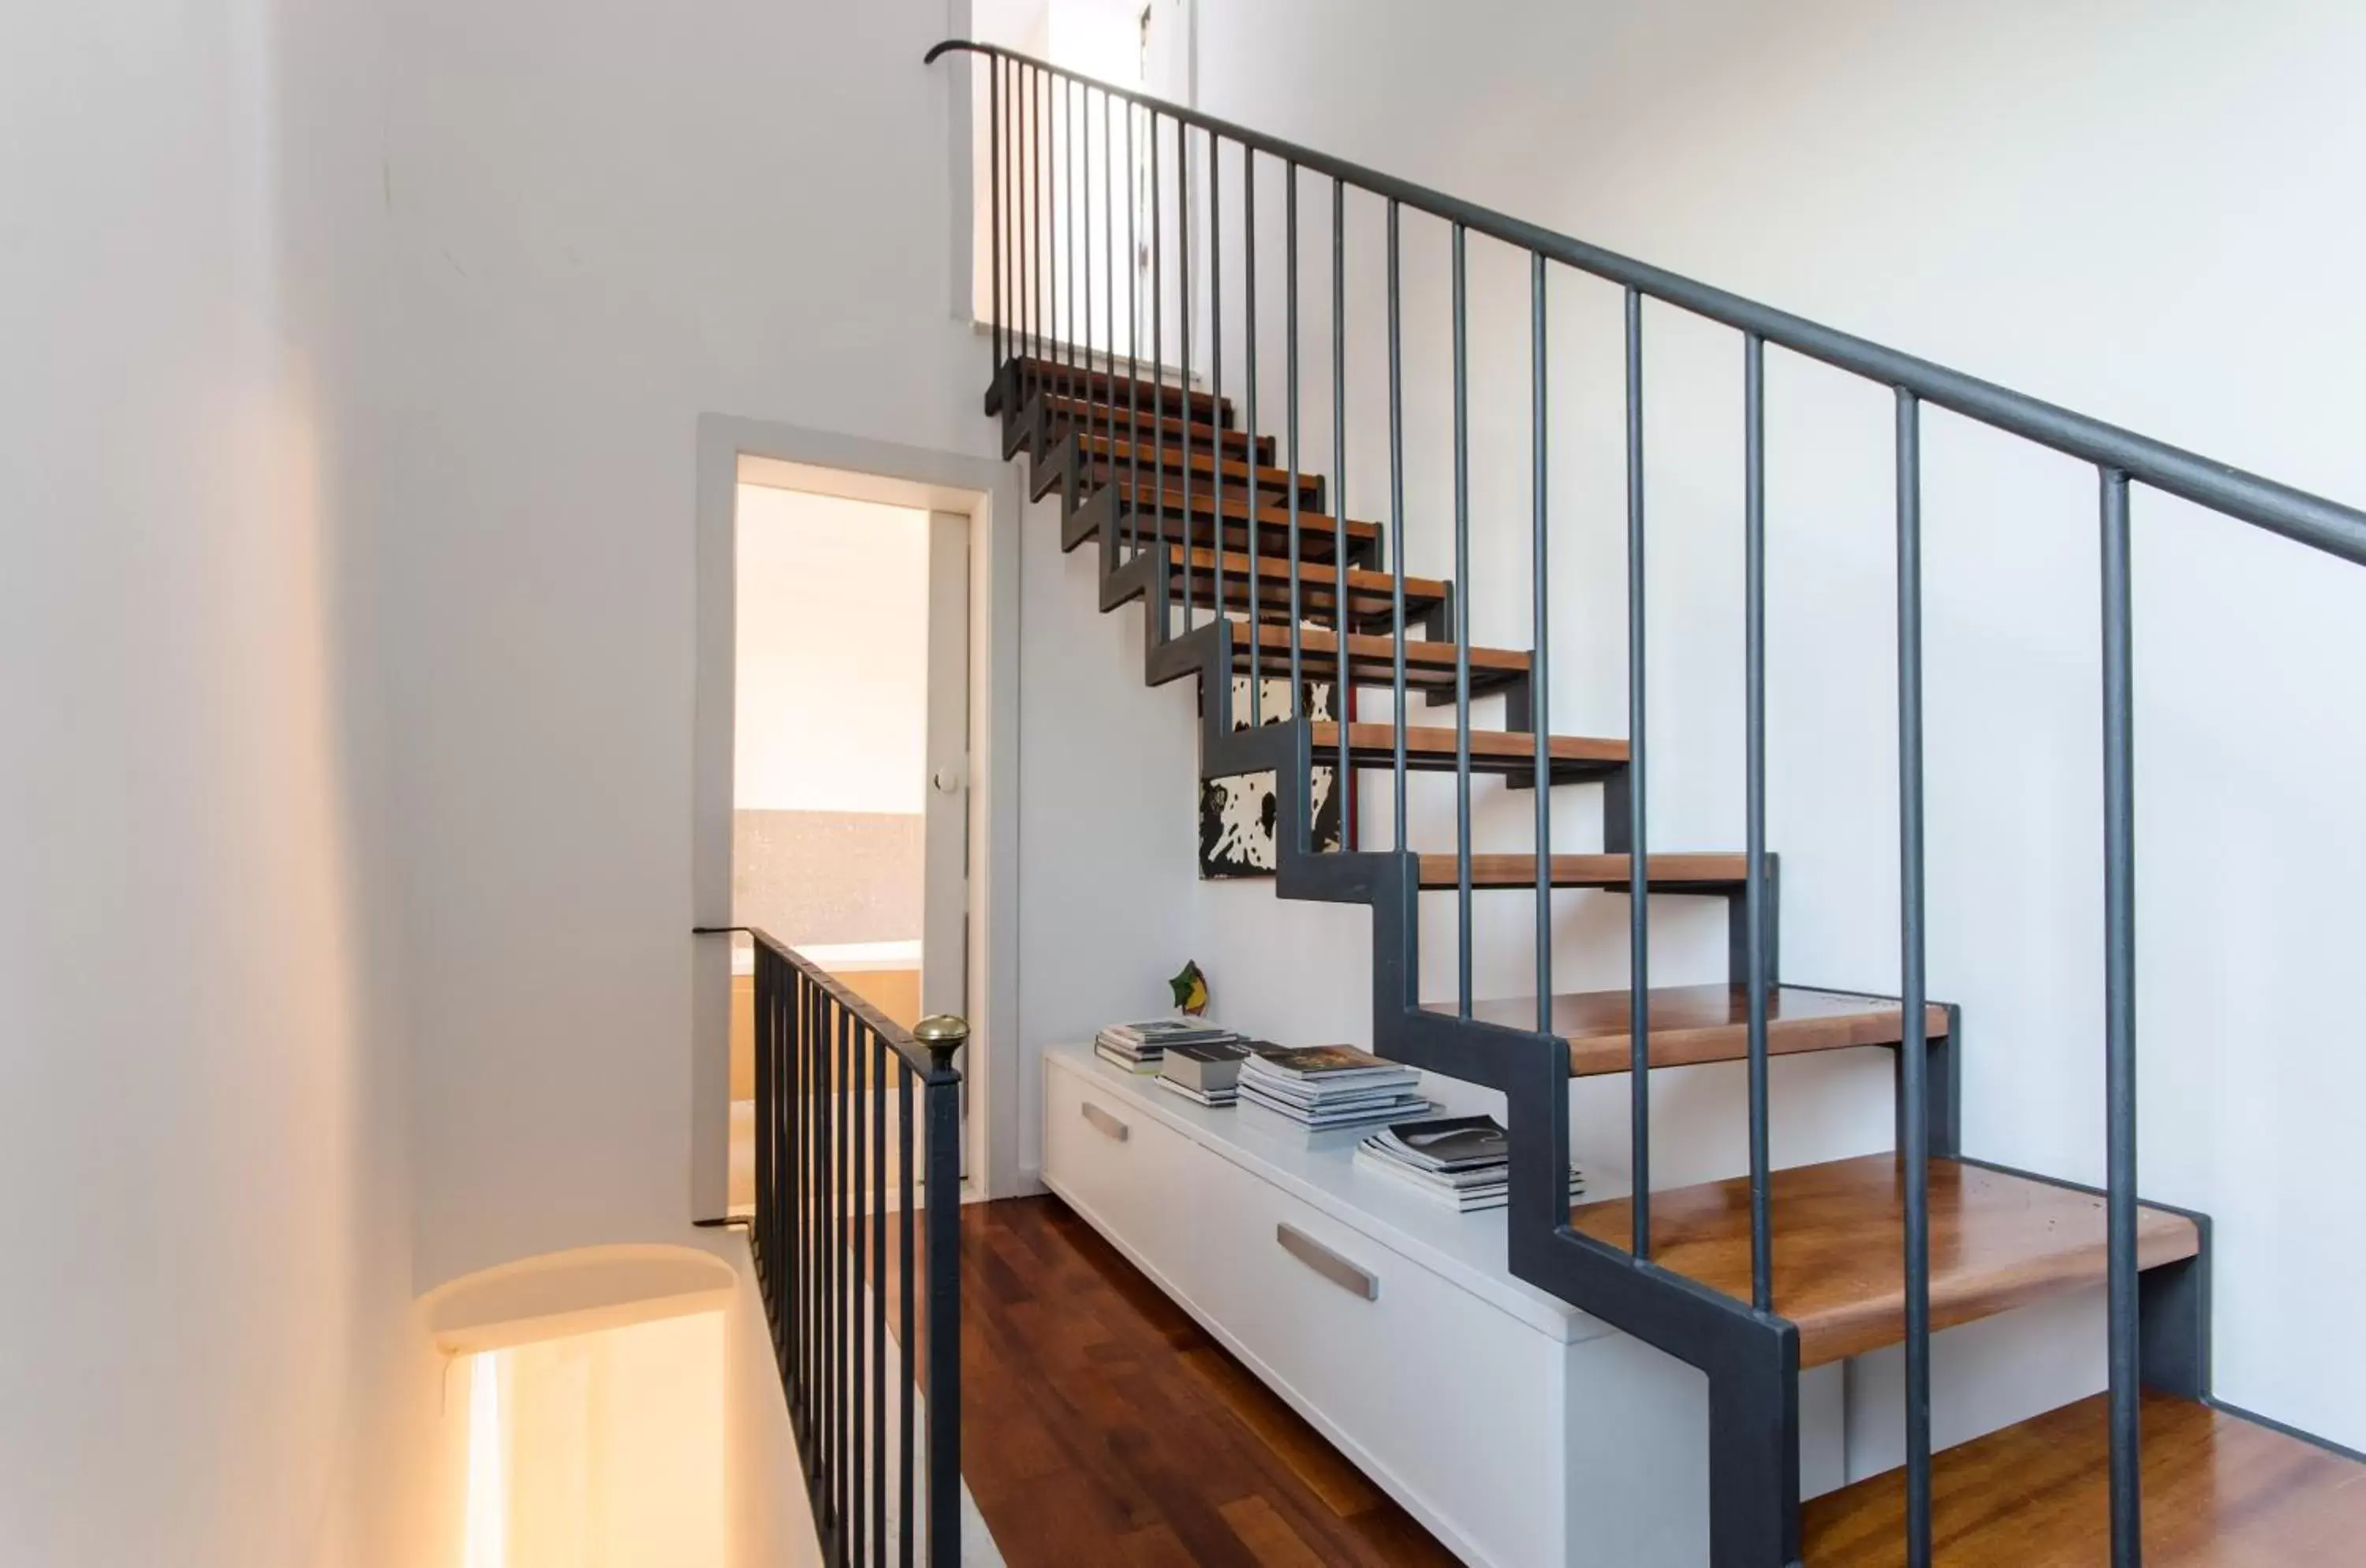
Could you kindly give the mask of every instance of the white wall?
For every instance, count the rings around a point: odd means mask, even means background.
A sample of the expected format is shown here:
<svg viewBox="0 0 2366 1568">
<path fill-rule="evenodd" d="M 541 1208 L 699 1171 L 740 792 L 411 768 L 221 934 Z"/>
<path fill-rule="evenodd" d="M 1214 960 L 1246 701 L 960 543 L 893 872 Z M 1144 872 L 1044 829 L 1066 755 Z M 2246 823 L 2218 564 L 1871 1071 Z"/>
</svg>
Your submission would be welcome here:
<svg viewBox="0 0 2366 1568">
<path fill-rule="evenodd" d="M 9 191 L 0 370 L 0 694 L 7 760 L 0 770 L 0 1233 L 11 1282 L 0 1307 L 0 1559 L 29 1568 L 297 1568 L 410 1561 L 414 1448 L 434 1385 L 408 1317 L 406 1076 L 399 1042 L 398 932 L 386 915 L 374 590 L 384 225 L 379 139 L 385 73 L 377 7 L 362 0 L 207 0 L 175 6 L 98 0 L 0 14 L 0 184 Z"/>
<path fill-rule="evenodd" d="M 398 19 L 389 170 L 403 351 L 388 592 L 407 916 L 418 978 L 421 1284 L 535 1252 L 603 1241 L 680 1239 L 689 1221 L 690 753 L 695 421 L 710 410 L 983 454 L 985 349 L 950 308 L 948 68 L 919 62 L 949 25 L 941 5 L 792 6 L 736 0 L 684 15 L 634 6 L 422 1 Z"/>
<path fill-rule="evenodd" d="M 2345 74 L 2366 46 L 2366 16 L 2342 5 L 1892 7 L 1843 0 L 1775 9 L 1708 0 L 1646 9 L 1205 0 L 1200 41 L 1200 106 L 2331 495 L 2366 498 L 2355 281 L 2360 209 L 2338 198 L 2366 146 L 2366 114 Z M 2144 1175 L 2147 1193 L 2215 1215 L 2218 1393 L 2353 1445 L 2366 1441 L 2366 1363 L 2348 1352 L 2349 1309 L 2366 1280 L 2342 1247 L 2337 1163 L 2366 1073 L 2345 1026 L 2312 1004 L 2366 937 L 2350 884 L 2366 863 L 2352 784 L 2366 760 L 2354 672 L 2366 665 L 2366 574 L 2147 494 L 2136 499 Z M 1976 1154 L 2091 1181 L 2101 1173 L 2100 829 L 2094 478 L 1936 413 L 1925 421 L 1932 988 L 1966 1007 L 1966 1139 Z M 1897 986 L 1889 398 L 1778 354 L 1770 358 L 1771 840 L 1784 858 L 1785 971 L 1794 980 L 1873 988 Z M 1740 351 L 1732 335 L 1654 310 L 1647 318 L 1655 845 L 1739 848 L 1741 830 Z M 1554 283 L 1554 719 L 1562 731 L 1625 733 L 1618 301 L 1610 287 L 1565 276 Z M 1527 285 L 1522 261 L 1472 243 L 1474 621 L 1479 640 L 1527 644 Z M 1448 570 L 1446 242 L 1434 223 L 1405 221 L 1411 570 Z M 1383 516 L 1378 209 L 1352 209 L 1350 509 Z M 1579 898 L 1560 917 L 1563 981 L 1621 982 L 1624 920 Z M 1483 992 L 1523 984 L 1522 908 L 1482 927 Z M 1660 920 L 1665 976 L 1707 978 L 1716 931 Z M 1842 1140 L 1877 1126 L 1878 1066 L 1843 1076 Z M 1482 847 L 1526 848 L 1525 800 L 1480 799 Z M 1830 1100 L 1778 1089 L 1778 1151 Z M 1566 791 L 1561 822 L 1572 848 L 1593 832 L 1592 792 Z M 1581 1149 L 1623 1159 L 1614 1116 L 1582 1119 Z M 1726 1160 L 1739 1151 L 1738 1095 L 1709 1095 Z M 1224 914 L 1244 955 L 1278 951 L 1268 929 Z M 1451 987 L 1433 924 L 1428 984 Z M 1307 396 L 1328 407 L 1318 355 Z"/>
<path fill-rule="evenodd" d="M 420 1285 L 508 1259 L 594 1242 L 682 1239 L 689 1208 L 692 750 L 694 421 L 711 412 L 982 457 L 998 450 L 979 404 L 989 366 L 985 336 L 953 317 L 952 66 L 919 58 L 961 21 L 923 0 L 850 6 L 731 0 L 683 19 L 644 8 L 420 0 L 398 20 L 389 171 L 401 355 L 388 583 L 394 762 L 418 1044 Z M 1084 558 L 1061 557 L 1049 512 L 1035 513 L 1021 546 L 1022 751 L 1020 1049 L 1104 1018 L 1103 1001 L 1155 1007 L 1184 945 L 1173 904 L 1142 905 L 1119 872 L 1154 855 L 1188 886 L 1193 797 L 1189 728 L 1159 722 L 1177 765 L 1139 767 L 1165 794 L 1145 799 L 1123 728 L 1141 708 L 1138 641 L 1091 613 Z M 1145 849 L 1141 823 L 1163 824 L 1166 845 Z"/>
<path fill-rule="evenodd" d="M 923 511 L 745 484 L 738 491 L 735 800 L 740 810 L 843 811 L 919 814 L 926 795 L 927 645 L 914 631 L 927 622 L 929 554 L 928 514 Z"/>
</svg>

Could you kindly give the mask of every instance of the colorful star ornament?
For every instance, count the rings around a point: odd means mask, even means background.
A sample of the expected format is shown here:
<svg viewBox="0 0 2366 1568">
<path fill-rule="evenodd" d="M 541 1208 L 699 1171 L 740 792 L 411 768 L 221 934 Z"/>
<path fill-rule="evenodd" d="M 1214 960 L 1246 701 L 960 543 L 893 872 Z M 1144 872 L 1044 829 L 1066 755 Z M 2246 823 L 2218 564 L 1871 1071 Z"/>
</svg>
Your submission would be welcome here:
<svg viewBox="0 0 2366 1568">
<path fill-rule="evenodd" d="M 1205 977 L 1195 961 L 1187 961 L 1182 970 L 1169 980 L 1175 1004 L 1183 1014 L 1194 1016 L 1204 1014 L 1209 1001 L 1209 989 Z"/>
</svg>

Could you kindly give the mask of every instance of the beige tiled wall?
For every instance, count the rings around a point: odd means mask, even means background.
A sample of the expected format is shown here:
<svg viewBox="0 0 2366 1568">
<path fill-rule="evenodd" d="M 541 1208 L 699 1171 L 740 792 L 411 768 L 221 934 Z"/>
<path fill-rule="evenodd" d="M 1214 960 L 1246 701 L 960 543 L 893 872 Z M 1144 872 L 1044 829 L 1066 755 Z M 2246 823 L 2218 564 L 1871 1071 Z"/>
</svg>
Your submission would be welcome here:
<svg viewBox="0 0 2366 1568">
<path fill-rule="evenodd" d="M 790 945 L 918 940 L 923 934 L 923 817 L 918 814 L 743 810 L 735 813 L 734 908 L 738 922 L 758 926 Z"/>
</svg>

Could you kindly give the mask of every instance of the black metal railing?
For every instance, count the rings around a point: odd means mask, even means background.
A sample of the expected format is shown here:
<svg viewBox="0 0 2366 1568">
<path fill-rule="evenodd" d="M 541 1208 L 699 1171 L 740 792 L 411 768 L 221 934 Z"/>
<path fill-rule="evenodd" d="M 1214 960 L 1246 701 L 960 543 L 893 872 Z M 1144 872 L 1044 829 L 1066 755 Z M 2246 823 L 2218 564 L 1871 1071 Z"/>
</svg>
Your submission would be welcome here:
<svg viewBox="0 0 2366 1568">
<path fill-rule="evenodd" d="M 825 1562 L 835 1568 L 952 1567 L 960 1562 L 961 1303 L 959 1218 L 961 1074 L 953 1061 L 968 1034 L 960 1019 L 933 1018 L 907 1033 L 831 976 L 762 931 L 739 927 L 754 946 L 754 1202 L 748 1231 Z"/>
<path fill-rule="evenodd" d="M 1535 728 L 1536 1038 L 1551 1042 L 1553 842 L 1547 703 L 1550 457 L 1546 412 L 1552 369 L 1546 302 L 1554 273 L 1583 275 L 1619 288 L 1624 306 L 1628 764 L 1606 805 L 1606 849 L 1629 855 L 1632 1232 L 1620 1258 L 1639 1277 L 1652 1270 L 1644 382 L 1646 307 L 1679 312 L 1735 330 L 1742 384 L 1747 841 L 1735 964 L 1746 989 L 1752 1309 L 1774 1315 L 1767 996 L 1775 982 L 1772 863 L 1765 842 L 1765 355 L 1774 346 L 1889 389 L 1894 401 L 1908 1539 L 1902 1556 L 1914 1568 L 1931 1562 L 1929 1162 L 1932 1100 L 1927 1018 L 1922 711 L 1921 408 L 1942 409 L 2092 466 L 2100 477 L 2102 585 L 2106 1010 L 2112 1562 L 2130 1568 L 2139 1557 L 2131 493 L 2138 486 L 2180 498 L 2353 563 L 2366 564 L 2366 513 L 1326 153 L 987 44 L 950 39 L 929 52 L 965 51 L 987 85 L 996 385 L 1017 389 L 1014 374 L 1084 392 L 1079 378 L 1119 364 L 1113 269 L 1104 271 L 1111 307 L 1097 342 L 1090 310 L 1056 314 L 1060 300 L 1090 299 L 1091 268 L 1076 266 L 1076 238 L 1093 226 L 1089 107 L 1098 97 L 1106 197 L 1118 140 L 1107 130 L 1112 112 L 1122 113 L 1129 251 L 1139 242 L 1131 220 L 1146 193 L 1147 252 L 1132 251 L 1125 284 L 1127 435 L 1134 464 L 1122 550 L 1138 556 L 1142 446 L 1157 452 L 1150 505 L 1154 572 L 1171 570 L 1169 448 L 1180 448 L 1181 632 L 1202 626 L 1192 551 L 1200 537 L 1194 466 L 1204 447 L 1211 462 L 1209 623 L 1224 627 L 1229 534 L 1225 511 L 1227 457 L 1238 451 L 1248 474 L 1245 594 L 1252 722 L 1267 718 L 1259 679 L 1268 664 L 1258 521 L 1256 187 L 1260 162 L 1279 167 L 1290 279 L 1285 294 L 1289 671 L 1295 683 L 1310 666 L 1303 651 L 1298 296 L 1300 185 L 1329 182 L 1331 373 L 1331 627 L 1336 639 L 1338 789 L 1349 776 L 1353 685 L 1346 462 L 1349 356 L 1346 325 L 1348 192 L 1384 205 L 1388 588 L 1394 831 L 1389 849 L 1412 853 L 1407 831 L 1408 710 L 1403 291 L 1403 214 L 1437 220 L 1450 245 L 1457 1013 L 1471 1017 L 1470 242 L 1476 236 L 1526 257 L 1530 288 L 1532 658 L 1528 687 L 1511 727 Z M 1239 169 L 1245 433 L 1224 428 L 1224 162 Z M 1515 1154 L 1513 1211 L 1569 1235 L 1559 1161 L 1524 1160 Z M 1567 1095 L 1559 1089 L 1512 1104 L 1516 1140 L 1524 1118 L 1544 1117 L 1556 1146 L 1566 1147 Z M 1797 1540 L 1741 1551 L 1715 1536 L 1718 1563 L 1790 1560 Z M 1069 112 L 1055 175 L 1044 101 L 1055 95 Z M 1194 381 L 1195 345 L 1205 340 L 1208 386 Z M 1166 339 L 1172 314 L 1179 364 L 1170 375 Z M 1047 263 L 1069 241 L 1068 271 Z"/>
</svg>

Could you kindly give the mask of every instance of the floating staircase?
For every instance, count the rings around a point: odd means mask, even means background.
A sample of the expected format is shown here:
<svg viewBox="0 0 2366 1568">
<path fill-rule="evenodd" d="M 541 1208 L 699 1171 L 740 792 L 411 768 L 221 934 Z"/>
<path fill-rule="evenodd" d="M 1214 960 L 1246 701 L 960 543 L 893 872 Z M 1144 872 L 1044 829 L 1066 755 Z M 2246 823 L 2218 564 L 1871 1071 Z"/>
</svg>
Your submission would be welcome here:
<svg viewBox="0 0 2366 1568">
<path fill-rule="evenodd" d="M 930 54 L 971 53 L 986 132 L 996 368 L 984 402 L 1040 499 L 1057 497 L 1062 547 L 1096 550 L 1100 608 L 1143 605 L 1144 682 L 1197 682 L 1203 779 L 1272 772 L 1277 895 L 1370 908 L 1375 1051 L 1504 1094 L 1511 1138 L 1509 1266 L 1515 1275 L 1706 1374 L 1711 1568 L 1929 1564 L 1935 1542 L 1952 1567 L 2101 1561 L 2169 1567 L 2366 1560 L 2366 1468 L 2211 1404 L 2207 1217 L 2137 1201 L 2131 495 L 2152 491 L 2366 566 L 2366 514 L 1370 169 L 986 45 L 952 39 Z M 2097 479 L 2102 645 L 2105 1191 L 1984 1163 L 1963 1146 L 1959 1122 L 1960 1011 L 1928 998 L 1922 852 L 1921 411 L 1929 405 L 2090 468 Z M 1765 372 L 1769 346 L 1865 381 L 1894 400 L 1901 998 L 1865 996 L 1782 983 L 1780 863 L 1765 840 Z M 1410 217 L 1450 245 L 1455 574 L 1470 573 L 1469 242 L 1527 265 L 1533 636 L 1548 635 L 1552 276 L 1617 287 L 1624 302 L 1628 736 L 1548 735 L 1550 649 L 1472 645 L 1465 582 L 1400 575 L 1403 477 L 1401 226 Z M 1733 332 L 1741 372 L 1746 843 L 1669 848 L 1646 832 L 1645 305 Z M 1931 1335 L 2042 1300 L 2106 1294 L 2109 1394 L 1932 1454 Z M 1328 198 L 1330 452 L 1346 450 L 1349 238 L 1385 239 L 1385 314 L 1353 330 L 1386 339 L 1390 525 L 1354 515 L 1336 477 L 1307 472 L 1299 421 L 1301 192 Z M 1869 1045 L 1896 1053 L 1896 1152 L 1786 1168 L 1774 1163 L 1768 1108 L 1773 1057 Z M 1902 1346 L 1906 1467 L 1801 1505 L 1801 1370 Z M 1750 1176 L 1666 1189 L 1650 1179 L 1651 1085 L 1661 1071 L 1731 1060 L 1749 1063 Z M 1454 775 L 1460 842 L 1413 843 L 1400 803 L 1389 846 L 1314 844 L 1316 769 Z M 1550 888 L 1625 894 L 1637 990 L 1553 995 Z M 1571 1082 L 1617 1073 L 1627 1076 L 1634 1135 L 1628 1190 L 1569 1206 Z M 1728 974 L 1719 985 L 1650 986 L 1649 933 L 1643 896 L 1719 901 L 1728 916 Z M 1537 912 L 1535 997 L 1472 997 L 1473 903 L 1523 890 Z M 1477 853 L 1470 843 L 1469 779 L 1483 773 L 1538 792 L 1535 853 Z M 1368 723 L 1352 699 L 1315 720 L 1287 701 L 1234 711 L 1240 675 L 1387 690 L 1386 723 Z M 1460 993 L 1449 1007 L 1419 995 L 1420 900 L 1454 897 Z M 1555 790 L 1593 784 L 1603 823 L 1600 853 L 1549 853 Z M 1257 348 L 1279 305 L 1287 463 L 1257 416 Z M 1258 223 L 1285 285 L 1259 311 Z M 1451 724 L 1416 722 L 1414 700 L 1453 709 Z M 1225 346 L 1246 359 L 1226 396 Z M 1480 697 L 1501 699 L 1493 728 L 1476 716 Z"/>
<path fill-rule="evenodd" d="M 1226 673 L 1286 673 L 1290 645 L 1289 470 L 1258 468 L 1261 544 L 1253 569 L 1243 527 L 1227 538 L 1221 598 L 1204 527 L 1191 546 L 1179 543 L 1185 521 L 1213 516 L 1214 444 L 1245 442 L 1229 400 L 1195 399 L 1195 422 L 1168 421 L 1163 486 L 1134 482 L 1124 461 L 1152 452 L 1092 432 L 1128 423 L 1125 378 L 1072 377 L 1038 359 L 1009 363 L 986 398 L 1013 455 L 1030 459 L 1035 494 L 1061 498 L 1063 546 L 1099 550 L 1102 606 L 1145 605 L 1147 682 L 1200 682 L 1202 776 L 1279 770 L 1279 895 L 1372 907 L 1379 1053 L 1490 1087 L 1512 1089 L 1514 1057 L 1538 1039 L 1535 998 L 1478 1000 L 1470 1015 L 1414 995 L 1416 897 L 1461 885 L 1459 856 L 1311 849 L 1312 769 L 1337 761 L 1343 725 L 1276 713 L 1256 729 L 1234 729 Z M 1879 1155 L 1774 1170 L 1774 1312 L 1752 1314 L 1751 1205 L 1747 1178 L 1654 1191 L 1651 1262 L 1628 1259 L 1634 1205 L 1625 1197 L 1578 1205 L 1549 1246 L 1583 1246 L 1619 1277 L 1620 1289 L 1569 1292 L 1573 1302 L 1663 1347 L 1668 1320 L 1729 1318 L 1763 1343 L 1756 1372 L 1703 1355 L 1713 1380 L 1756 1388 L 1756 1462 L 1722 1465 L 1719 1483 L 1774 1473 L 1779 1488 L 1746 1546 L 1719 1545 L 1718 1562 L 1780 1565 L 1799 1560 L 1781 1543 L 1797 1538 L 1811 1568 L 1897 1563 L 1904 1506 L 1897 1472 L 1801 1505 L 1795 1465 L 1798 1372 L 1903 1342 L 1903 1186 L 1898 1156 Z M 2138 1235 L 2158 1343 L 2148 1371 L 2181 1392 L 2146 1396 L 2147 1483 L 2164 1541 L 2203 1543 L 2155 1555 L 2156 1562 L 2210 1564 L 2218 1540 L 2279 1541 L 2279 1519 L 2305 1533 L 2366 1526 L 2366 1469 L 2203 1404 L 2206 1219 L 2146 1205 Z M 1924 1020 L 1933 1073 L 1931 1326 L 1944 1328 L 2104 1283 L 2107 1265 L 2104 1199 L 2078 1186 L 1957 1158 L 1951 1110 L 1954 1010 L 1932 1004 Z M 1947 1563 L 2086 1564 L 2100 1561 L 2107 1437 L 2098 1396 L 1941 1454 L 1937 1518 Z M 1455 691 L 1456 649 L 1442 637 L 1452 584 L 1407 577 L 1402 637 L 1379 525 L 1349 524 L 1347 682 L 1391 687 L 1402 649 L 1408 688 Z M 1897 998 L 1776 984 L 1766 996 L 1766 1051 L 1774 1055 L 1900 1044 L 1905 1017 Z M 1654 987 L 1647 996 L 1651 1069 L 1743 1060 L 1749 1041 L 1746 984 Z M 1634 1066 L 1628 990 L 1553 996 L 1547 1079 L 1628 1073 Z M 1299 655 L 1307 679 L 1337 678 L 1341 637 L 1309 623 L 1338 620 L 1331 517 L 1315 511 L 1324 480 L 1300 477 Z M 1649 854 L 1644 875 L 1654 893 L 1741 901 L 1746 857 L 1715 852 Z M 1622 784 L 1629 756 L 1623 739 L 1547 736 L 1549 784 Z M 1523 729 L 1472 728 L 1466 740 L 1470 772 L 1534 782 L 1538 739 Z M 1631 853 L 1546 856 L 1553 886 L 1631 890 Z M 1472 694 L 1526 688 L 1528 650 L 1472 648 L 1468 665 Z M 1454 772 L 1463 746 L 1453 726 L 1407 726 L 1407 769 Z M 1380 773 L 1395 767 L 1398 731 L 1389 723 L 1345 724 L 1348 766 Z M 1472 854 L 1473 888 L 1533 888 L 1540 868 L 1534 854 Z M 2261 1461 L 2231 1475 L 2192 1456 L 2209 1443 Z M 1728 1398 L 1712 1393 L 1715 1423 L 1735 1425 Z M 1248 466 L 1227 460 L 1227 486 L 1245 486 Z M 1238 489 L 1227 489 L 1225 516 L 1246 514 Z M 1192 510 L 1183 507 L 1184 469 L 1193 473 Z"/>
</svg>

